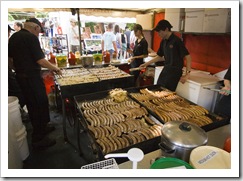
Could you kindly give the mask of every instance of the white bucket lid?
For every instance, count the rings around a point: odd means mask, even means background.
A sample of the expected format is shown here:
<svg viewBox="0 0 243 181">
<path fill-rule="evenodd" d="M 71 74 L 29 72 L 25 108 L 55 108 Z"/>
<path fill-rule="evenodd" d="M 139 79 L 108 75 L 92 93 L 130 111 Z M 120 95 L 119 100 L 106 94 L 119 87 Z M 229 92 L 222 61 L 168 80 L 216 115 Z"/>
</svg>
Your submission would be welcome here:
<svg viewBox="0 0 243 181">
<path fill-rule="evenodd" d="M 190 155 L 190 159 L 189 162 L 194 168 L 201 169 L 230 169 L 231 167 L 231 158 L 230 153 L 227 152 L 222 149 L 216 147 L 210 146 L 200 146 L 194 149 L 193 149 Z"/>
</svg>

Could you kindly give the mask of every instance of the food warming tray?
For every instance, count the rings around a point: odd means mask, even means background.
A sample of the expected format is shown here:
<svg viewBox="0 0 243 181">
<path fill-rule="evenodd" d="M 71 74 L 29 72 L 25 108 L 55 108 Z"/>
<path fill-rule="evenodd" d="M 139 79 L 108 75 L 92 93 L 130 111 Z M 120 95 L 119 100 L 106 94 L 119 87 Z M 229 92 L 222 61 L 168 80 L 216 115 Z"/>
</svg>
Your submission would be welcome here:
<svg viewBox="0 0 243 181">
<path fill-rule="evenodd" d="M 74 96 L 74 100 L 76 104 L 77 109 L 79 113 L 78 117 L 80 118 L 80 123 L 81 127 L 84 131 L 81 131 L 80 138 L 84 132 L 86 132 L 89 134 L 85 136 L 90 137 L 89 144 L 90 145 L 83 145 L 87 147 L 82 149 L 82 143 L 81 141 L 78 143 L 81 150 L 81 152 L 83 152 L 89 148 L 91 148 L 89 152 L 82 154 L 87 157 L 91 157 L 93 156 L 89 153 L 91 152 L 97 155 L 92 157 L 98 159 L 95 161 L 99 161 L 104 159 L 104 156 L 108 153 L 104 153 L 99 145 L 96 141 L 97 141 L 94 135 L 90 129 L 89 131 L 89 126 L 90 124 L 85 117 L 84 112 L 80 107 L 80 103 L 83 102 L 97 100 L 103 99 L 108 97 L 108 92 L 110 91 L 101 91 L 103 92 L 99 92 L 90 94 Z M 153 151 L 159 149 L 158 144 L 161 140 L 160 135 L 150 139 L 137 143 L 121 149 L 114 150 L 109 153 L 125 153 L 130 149 L 134 147 L 140 148 L 145 154 Z M 117 162 L 120 163 L 124 162 L 129 160 L 126 158 L 116 158 Z M 95 160 L 86 157 L 87 160 L 92 160 L 91 162 Z M 131 101 L 136 102 L 132 100 L 133 99 L 127 98 Z M 157 123 L 161 125 L 161 123 L 157 122 Z M 152 115 L 149 116 L 153 117 Z M 155 117 L 154 120 L 156 121 Z"/>
<path fill-rule="evenodd" d="M 116 78 L 104 80 L 100 80 L 96 82 L 92 82 L 84 83 L 69 85 L 59 85 L 56 80 L 56 84 L 57 84 L 59 90 L 61 93 L 61 97 L 64 98 L 73 98 L 73 96 L 78 95 L 85 94 L 102 91 L 107 90 L 118 87 L 124 88 L 133 87 L 134 83 L 134 76 L 130 75 L 126 77 L 124 77 Z M 108 65 L 103 64 L 105 65 L 102 65 L 92 66 L 92 68 L 104 67 Z M 55 79 L 59 78 L 56 75 L 55 74 Z"/>
<path fill-rule="evenodd" d="M 230 121 L 228 117 L 225 117 L 217 115 L 211 112 L 207 112 L 209 113 L 205 115 L 212 120 L 212 123 L 202 126 L 201 128 L 205 130 L 205 131 L 209 131 L 227 124 L 229 124 L 229 120 Z M 138 101 L 138 100 L 131 96 L 131 93 L 139 93 L 141 89 L 145 89 L 146 88 L 151 91 L 161 91 L 165 90 L 170 91 L 158 85 L 152 85 L 150 86 L 138 87 L 134 87 L 126 89 L 127 90 L 129 94 L 128 95 L 133 99 L 139 103 L 142 104 L 142 103 Z M 143 103 L 143 106 L 147 108 L 148 112 L 152 115 L 163 124 L 166 122 L 157 115 L 154 111 L 150 109 L 146 106 Z M 182 98 L 191 104 L 192 105 L 197 105 L 189 100 Z M 174 92 L 170 92 L 175 94 L 177 94 Z"/>
</svg>

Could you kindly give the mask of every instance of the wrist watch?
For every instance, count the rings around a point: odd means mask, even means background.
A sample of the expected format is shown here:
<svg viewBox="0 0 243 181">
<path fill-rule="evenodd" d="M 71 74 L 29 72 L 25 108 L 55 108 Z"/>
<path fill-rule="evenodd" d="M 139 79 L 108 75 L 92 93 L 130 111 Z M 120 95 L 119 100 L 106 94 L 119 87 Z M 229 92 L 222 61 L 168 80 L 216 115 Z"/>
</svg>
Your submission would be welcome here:
<svg viewBox="0 0 243 181">
<path fill-rule="evenodd" d="M 188 74 L 192 71 L 188 70 L 190 71 L 186 71 L 187 75 Z"/>
</svg>

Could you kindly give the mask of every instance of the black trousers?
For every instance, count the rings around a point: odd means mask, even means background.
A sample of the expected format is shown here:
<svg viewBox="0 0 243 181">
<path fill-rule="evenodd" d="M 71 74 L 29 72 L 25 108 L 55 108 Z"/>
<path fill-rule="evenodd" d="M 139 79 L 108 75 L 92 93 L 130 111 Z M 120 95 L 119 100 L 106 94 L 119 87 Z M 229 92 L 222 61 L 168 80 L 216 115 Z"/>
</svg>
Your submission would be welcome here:
<svg viewBox="0 0 243 181">
<path fill-rule="evenodd" d="M 182 69 L 181 69 L 177 67 L 168 66 L 164 66 L 164 67 L 162 71 L 159 76 L 157 83 L 159 85 L 172 91 L 175 91 L 177 87 L 179 81 L 182 75 Z"/>
<path fill-rule="evenodd" d="M 20 86 L 26 101 L 26 104 L 33 129 L 32 137 L 32 141 L 36 141 L 41 140 L 44 136 L 46 126 L 50 119 L 49 109 L 48 98 L 46 94 L 45 86 L 43 80 L 43 79 L 40 74 L 36 74 L 34 75 L 28 76 L 25 74 L 20 74 L 16 73 L 16 78 Z"/>
<path fill-rule="evenodd" d="M 231 118 L 231 95 L 225 96 L 223 95 L 217 103 L 215 107 L 214 113 L 220 115 L 226 116 L 230 118 Z"/>
</svg>

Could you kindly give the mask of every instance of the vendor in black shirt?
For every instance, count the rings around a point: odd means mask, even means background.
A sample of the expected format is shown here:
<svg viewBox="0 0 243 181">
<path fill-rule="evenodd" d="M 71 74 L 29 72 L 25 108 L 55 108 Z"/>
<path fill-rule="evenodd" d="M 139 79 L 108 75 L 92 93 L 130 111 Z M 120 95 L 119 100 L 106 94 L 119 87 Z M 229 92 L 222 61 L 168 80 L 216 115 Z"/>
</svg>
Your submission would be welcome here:
<svg viewBox="0 0 243 181">
<path fill-rule="evenodd" d="M 219 101 L 216 105 L 215 107 L 215 111 L 214 112 L 219 115 L 223 115 L 228 117 L 231 118 L 231 65 L 230 65 L 224 77 L 224 86 L 219 93 L 222 95 L 222 96 Z"/>
<path fill-rule="evenodd" d="M 54 130 L 54 127 L 48 127 L 48 122 L 50 122 L 49 107 L 48 100 L 44 83 L 40 73 L 41 67 L 45 67 L 58 73 L 61 74 L 60 69 L 47 61 L 43 52 L 40 46 L 40 43 L 38 37 L 40 32 L 44 32 L 40 22 L 35 18 L 31 18 L 25 22 L 23 29 L 15 33 L 10 37 L 8 46 L 9 50 L 8 54 L 9 58 L 13 63 L 13 67 L 16 73 L 16 79 L 24 95 L 25 100 L 31 122 L 33 128 L 32 139 L 32 146 L 36 148 L 42 148 L 54 145 L 56 141 L 51 139 L 46 136 L 50 131 Z"/>
<path fill-rule="evenodd" d="M 148 44 L 145 38 L 144 37 L 143 33 L 143 29 L 141 25 L 139 24 L 135 24 L 134 29 L 135 36 L 137 37 L 136 42 L 135 40 L 135 45 L 132 53 L 133 55 L 133 56 L 129 58 L 128 62 L 132 63 L 131 64 L 130 67 L 132 68 L 136 68 L 140 66 L 145 61 L 143 61 L 148 55 Z M 134 79 L 136 87 L 137 86 L 139 86 L 139 78 L 140 70 L 136 70 L 138 71 L 132 71 L 131 74 L 134 75 Z"/>
<path fill-rule="evenodd" d="M 189 74 L 191 69 L 191 57 L 183 42 L 182 42 L 180 38 L 173 34 L 171 31 L 172 26 L 171 25 L 167 20 L 161 20 L 153 30 L 157 31 L 159 35 L 162 39 L 159 49 L 157 52 L 157 56 L 148 62 L 145 63 L 140 66 L 141 69 L 153 63 L 160 61 L 164 61 L 164 67 L 158 79 L 158 80 L 157 84 L 172 91 L 175 91 L 178 83 L 180 80 L 183 84 L 189 78 Z M 183 69 L 184 61 L 184 57 L 186 60 L 186 72 L 184 76 L 182 70 Z"/>
</svg>

